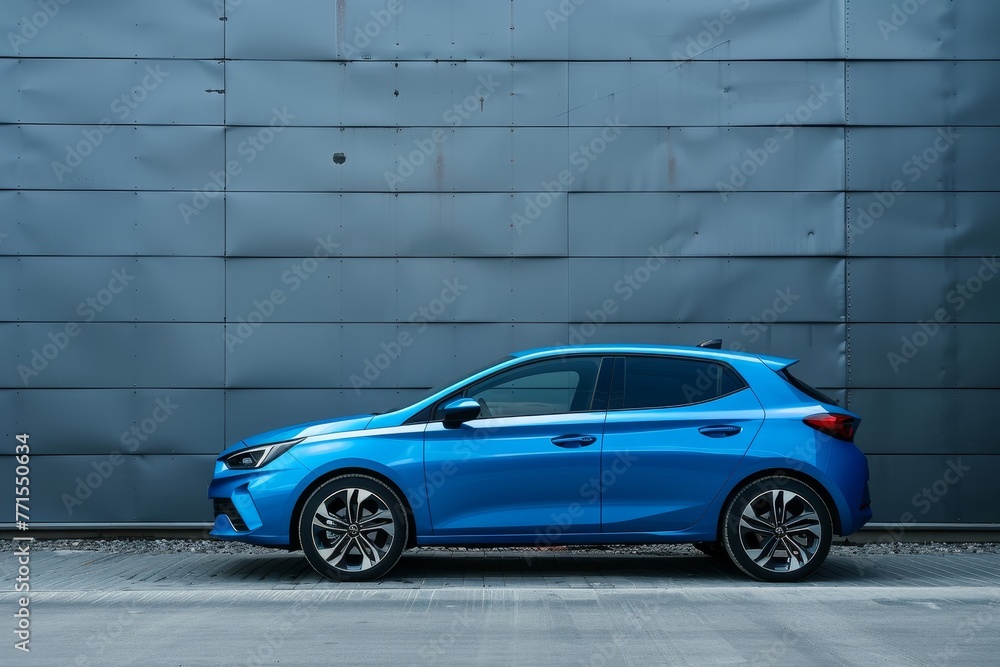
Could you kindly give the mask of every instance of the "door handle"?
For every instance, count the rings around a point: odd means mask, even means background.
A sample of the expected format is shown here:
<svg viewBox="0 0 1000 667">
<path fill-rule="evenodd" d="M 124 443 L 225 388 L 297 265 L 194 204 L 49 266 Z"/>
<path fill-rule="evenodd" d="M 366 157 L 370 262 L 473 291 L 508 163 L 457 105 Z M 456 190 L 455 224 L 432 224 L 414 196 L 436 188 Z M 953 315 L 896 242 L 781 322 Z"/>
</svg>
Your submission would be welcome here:
<svg viewBox="0 0 1000 667">
<path fill-rule="evenodd" d="M 729 425 L 720 425 L 716 426 L 706 426 L 698 429 L 700 433 L 708 437 L 717 438 L 721 438 L 733 436 L 738 434 L 742 431 L 741 427 Z"/>
<path fill-rule="evenodd" d="M 556 445 L 565 448 L 578 448 L 588 446 L 594 443 L 597 439 L 595 436 L 572 434 L 552 438 L 551 442 Z"/>
</svg>

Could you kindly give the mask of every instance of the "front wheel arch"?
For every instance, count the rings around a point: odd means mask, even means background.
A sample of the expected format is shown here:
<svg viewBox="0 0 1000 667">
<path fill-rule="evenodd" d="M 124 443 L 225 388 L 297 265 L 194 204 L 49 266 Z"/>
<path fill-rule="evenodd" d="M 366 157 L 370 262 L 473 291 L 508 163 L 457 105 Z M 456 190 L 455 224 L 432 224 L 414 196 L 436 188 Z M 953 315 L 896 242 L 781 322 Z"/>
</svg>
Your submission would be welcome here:
<svg viewBox="0 0 1000 667">
<path fill-rule="evenodd" d="M 348 467 L 329 471 L 313 480 L 302 492 L 297 499 L 293 508 L 289 524 L 289 551 L 299 551 L 302 547 L 299 537 L 298 521 L 305 503 L 315 490 L 331 479 L 341 476 L 355 474 L 374 478 L 389 487 L 396 495 L 402 505 L 408 525 L 408 540 L 405 548 L 411 548 L 416 546 L 416 528 L 415 519 L 407 497 L 393 480 L 378 472 L 369 469 L 356 467 Z"/>
</svg>

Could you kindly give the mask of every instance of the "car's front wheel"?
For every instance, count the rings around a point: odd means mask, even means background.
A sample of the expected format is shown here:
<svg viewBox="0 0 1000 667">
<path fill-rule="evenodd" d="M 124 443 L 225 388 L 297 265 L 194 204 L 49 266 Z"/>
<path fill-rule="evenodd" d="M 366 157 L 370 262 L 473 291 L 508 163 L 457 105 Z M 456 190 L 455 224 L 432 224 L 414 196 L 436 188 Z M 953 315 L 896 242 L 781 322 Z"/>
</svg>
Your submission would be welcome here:
<svg viewBox="0 0 1000 667">
<path fill-rule="evenodd" d="M 822 498 L 808 485 L 798 480 L 782 476 L 770 476 L 747 484 L 733 498 L 726 509 L 723 536 L 724 546 L 732 561 L 744 572 L 755 579 L 772 582 L 790 582 L 799 581 L 813 574 L 822 564 L 828 554 L 832 538 L 832 526 L 830 514 Z"/>
<path fill-rule="evenodd" d="M 399 560 L 408 540 L 408 526 L 402 502 L 392 490 L 379 480 L 363 475 L 344 475 L 325 482 L 312 493 L 304 504 L 299 522 L 300 540 L 306 559 L 318 573 L 328 578 L 343 581 L 366 581 L 376 579 L 386 574 Z"/>
</svg>

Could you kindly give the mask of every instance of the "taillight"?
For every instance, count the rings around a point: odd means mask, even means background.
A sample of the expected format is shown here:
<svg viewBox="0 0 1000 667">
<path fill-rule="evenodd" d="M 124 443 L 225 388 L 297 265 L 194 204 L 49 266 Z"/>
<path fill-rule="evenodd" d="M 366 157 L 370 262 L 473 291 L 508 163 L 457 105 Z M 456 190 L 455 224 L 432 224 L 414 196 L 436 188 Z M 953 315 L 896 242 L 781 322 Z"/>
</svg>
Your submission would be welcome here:
<svg viewBox="0 0 1000 667">
<path fill-rule="evenodd" d="M 848 415 L 827 413 L 820 413 L 804 418 L 803 420 L 805 424 L 829 436 L 849 442 L 853 442 L 856 431 L 860 420 Z"/>
</svg>

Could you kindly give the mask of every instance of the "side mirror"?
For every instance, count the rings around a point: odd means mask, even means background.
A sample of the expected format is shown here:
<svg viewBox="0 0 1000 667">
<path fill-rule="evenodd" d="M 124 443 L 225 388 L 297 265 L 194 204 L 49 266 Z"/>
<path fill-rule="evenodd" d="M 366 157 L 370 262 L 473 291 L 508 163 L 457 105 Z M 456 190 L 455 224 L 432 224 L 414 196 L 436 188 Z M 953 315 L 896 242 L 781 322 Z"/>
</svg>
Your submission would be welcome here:
<svg viewBox="0 0 1000 667">
<path fill-rule="evenodd" d="M 480 414 L 481 408 L 478 402 L 469 398 L 457 398 L 442 407 L 441 412 L 445 425 L 457 425 L 477 418 Z"/>
</svg>

